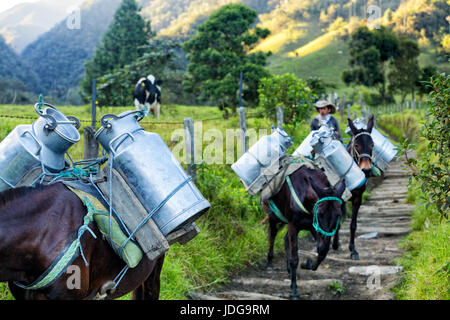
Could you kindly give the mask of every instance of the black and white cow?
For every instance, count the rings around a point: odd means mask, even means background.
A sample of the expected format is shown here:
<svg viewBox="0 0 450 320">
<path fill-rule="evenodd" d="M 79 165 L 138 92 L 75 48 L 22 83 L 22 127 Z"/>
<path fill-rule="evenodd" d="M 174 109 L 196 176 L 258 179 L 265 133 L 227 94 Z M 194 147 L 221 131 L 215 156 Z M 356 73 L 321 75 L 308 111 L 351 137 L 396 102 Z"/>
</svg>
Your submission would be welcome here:
<svg viewBox="0 0 450 320">
<path fill-rule="evenodd" d="M 157 79 L 152 75 L 150 75 L 145 78 L 141 78 L 137 83 L 133 91 L 133 96 L 135 105 L 137 110 L 142 110 L 145 106 L 148 110 L 149 113 L 151 110 L 159 121 L 160 114 L 161 92 L 161 87 L 162 81 Z"/>
</svg>

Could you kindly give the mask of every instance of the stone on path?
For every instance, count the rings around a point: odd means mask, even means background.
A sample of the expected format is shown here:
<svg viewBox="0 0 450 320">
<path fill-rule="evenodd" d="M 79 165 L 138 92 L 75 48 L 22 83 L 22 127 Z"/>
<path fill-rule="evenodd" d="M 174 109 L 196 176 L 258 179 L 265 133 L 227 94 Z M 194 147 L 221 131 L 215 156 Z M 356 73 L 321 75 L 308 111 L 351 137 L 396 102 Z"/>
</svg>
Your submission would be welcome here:
<svg viewBox="0 0 450 320">
<path fill-rule="evenodd" d="M 355 273 L 360 275 L 367 276 L 376 274 L 380 275 L 395 274 L 400 272 L 404 270 L 402 266 L 384 266 L 372 265 L 370 266 L 353 266 L 348 269 L 349 273 Z"/>
</svg>

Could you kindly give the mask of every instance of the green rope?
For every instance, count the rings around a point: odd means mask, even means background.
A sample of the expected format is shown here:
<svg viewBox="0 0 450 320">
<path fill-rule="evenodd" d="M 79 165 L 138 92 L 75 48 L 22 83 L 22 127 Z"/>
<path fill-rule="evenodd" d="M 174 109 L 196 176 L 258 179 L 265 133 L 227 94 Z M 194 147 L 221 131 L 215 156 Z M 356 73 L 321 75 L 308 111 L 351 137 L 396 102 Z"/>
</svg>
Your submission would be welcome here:
<svg viewBox="0 0 450 320">
<path fill-rule="evenodd" d="M 342 201 L 340 198 L 334 197 L 324 197 L 326 198 L 319 199 L 316 203 L 314 207 L 313 228 L 314 226 L 315 230 L 325 235 L 326 236 L 334 236 L 339 226 L 340 219 L 338 218 L 336 225 L 336 228 L 331 232 L 327 232 L 322 229 L 319 224 L 318 215 L 317 217 L 318 211 L 318 204 L 324 201 L 339 201 L 340 205 L 342 205 Z"/>
<path fill-rule="evenodd" d="M 36 290 L 41 289 L 47 287 L 57 280 L 67 268 L 77 255 L 79 249 L 83 259 L 86 265 L 88 265 L 87 261 L 84 255 L 81 244 L 81 238 L 85 231 L 89 231 L 94 238 L 97 238 L 95 234 L 88 226 L 93 220 L 93 217 L 96 212 L 96 209 L 87 197 L 84 197 L 83 200 L 84 205 L 88 208 L 88 212 L 83 219 L 84 223 L 78 230 L 78 236 L 66 250 L 61 257 L 57 262 L 53 263 L 51 267 L 33 283 L 29 285 L 24 285 L 17 282 L 13 282 L 18 286 L 27 290 Z"/>
<path fill-rule="evenodd" d="M 38 108 L 40 112 L 41 112 L 44 105 L 43 95 L 41 94 L 40 93 L 38 100 Z"/>
<path fill-rule="evenodd" d="M 287 182 L 291 192 L 293 198 L 296 203 L 301 209 L 304 212 L 308 214 L 310 214 L 310 213 L 304 206 L 298 197 L 295 191 L 289 176 L 286 177 L 286 182 Z"/>
<path fill-rule="evenodd" d="M 271 210 L 280 220 L 286 224 L 288 224 L 288 220 L 283 216 L 281 212 L 276 205 L 272 200 L 269 200 L 268 202 Z"/>
</svg>

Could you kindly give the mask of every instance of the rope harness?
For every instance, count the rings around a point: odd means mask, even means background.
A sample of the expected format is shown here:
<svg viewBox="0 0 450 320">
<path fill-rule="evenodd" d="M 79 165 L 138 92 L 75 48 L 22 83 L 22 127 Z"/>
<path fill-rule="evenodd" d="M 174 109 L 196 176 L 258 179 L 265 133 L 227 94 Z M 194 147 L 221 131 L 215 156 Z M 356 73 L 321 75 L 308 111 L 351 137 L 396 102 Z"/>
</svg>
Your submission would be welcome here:
<svg viewBox="0 0 450 320">
<path fill-rule="evenodd" d="M 316 231 L 330 237 L 335 235 L 339 226 L 340 222 L 340 216 L 337 221 L 336 226 L 333 231 L 329 232 L 326 231 L 321 228 L 318 217 L 318 206 L 321 202 L 328 201 L 338 201 L 342 206 L 342 200 L 337 197 L 325 197 L 320 199 L 315 203 L 313 211 L 313 226 Z M 290 191 L 295 202 L 300 208 L 304 212 L 307 214 L 311 214 L 304 206 L 300 200 L 293 186 L 289 176 L 287 176 L 286 181 L 288 184 Z M 269 207 L 274 214 L 284 223 L 287 225 L 288 221 L 283 215 L 279 209 L 273 201 L 274 200 L 268 200 Z"/>
<path fill-rule="evenodd" d="M 62 251 L 47 270 L 31 284 L 27 285 L 14 281 L 14 284 L 23 289 L 30 290 L 36 290 L 45 288 L 53 284 L 66 270 L 71 263 L 81 254 L 82 257 L 86 266 L 88 266 L 88 263 L 84 255 L 81 243 L 81 239 L 85 231 L 89 231 L 94 238 L 97 239 L 95 233 L 87 226 L 93 221 L 93 217 L 96 211 L 95 208 L 87 197 L 83 197 L 83 203 L 87 208 L 88 212 L 83 219 L 84 223 L 78 230 L 77 237 L 73 242 Z"/>
<path fill-rule="evenodd" d="M 355 143 L 357 138 L 364 135 L 367 135 L 371 137 L 371 134 L 368 132 L 364 131 L 364 132 L 359 133 L 352 138 L 350 154 L 355 160 L 358 164 L 360 162 L 361 158 L 366 157 L 370 159 L 372 162 L 372 157 L 371 155 L 366 153 L 361 153 L 360 155 L 356 149 Z"/>
</svg>

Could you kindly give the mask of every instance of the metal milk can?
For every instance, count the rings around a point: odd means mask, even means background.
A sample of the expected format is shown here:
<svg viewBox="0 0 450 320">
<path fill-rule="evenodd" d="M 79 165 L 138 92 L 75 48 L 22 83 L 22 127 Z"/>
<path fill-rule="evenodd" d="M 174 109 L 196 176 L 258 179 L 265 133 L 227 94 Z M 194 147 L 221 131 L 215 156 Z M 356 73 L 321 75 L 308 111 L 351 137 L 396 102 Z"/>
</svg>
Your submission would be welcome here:
<svg viewBox="0 0 450 320">
<path fill-rule="evenodd" d="M 187 175 L 175 157 L 159 135 L 155 133 L 146 132 L 138 123 L 136 115 L 139 111 L 128 111 L 117 116 L 113 115 L 106 115 L 101 118 L 102 127 L 96 132 L 95 137 L 106 151 L 110 154 L 110 165 L 120 173 L 141 203 L 151 216 L 164 236 L 175 230 L 192 222 L 208 211 L 210 205 Z"/>
<path fill-rule="evenodd" d="M 8 136 L 0 143 L 0 191 L 16 186 L 27 173 L 36 168 L 42 167 L 45 170 L 53 172 L 61 171 L 65 166 L 65 154 L 70 147 L 75 143 L 81 139 L 76 127 L 79 125 L 79 121 L 73 117 L 66 117 L 52 106 L 48 105 L 43 111 L 36 109 L 41 117 L 31 125 L 20 125 L 10 132 Z"/>
<path fill-rule="evenodd" d="M 40 159 L 45 168 L 55 172 L 59 172 L 65 168 L 65 155 L 69 148 L 80 140 L 80 135 L 77 129 L 80 127 L 80 123 L 78 119 L 72 116 L 67 117 L 53 106 L 48 104 L 44 104 L 46 107 L 42 111 L 38 109 L 36 104 L 36 110 L 41 117 L 32 124 L 33 132 L 35 136 L 42 146 L 40 153 Z"/>
<path fill-rule="evenodd" d="M 312 153 L 313 149 L 310 143 L 314 133 L 318 132 L 318 130 L 312 130 L 308 135 L 303 141 L 298 148 L 294 151 L 293 156 L 298 156 L 300 155 L 306 157 L 312 157 Z"/>
<path fill-rule="evenodd" d="M 39 156 L 42 149 L 41 145 L 32 132 L 31 125 L 19 125 L 13 130 L 7 136 L 0 144 L 0 192 L 17 185 L 26 174 L 33 169 L 41 166 Z"/>
<path fill-rule="evenodd" d="M 281 128 L 275 128 L 271 135 L 267 135 L 262 137 L 245 153 L 231 166 L 234 171 L 248 187 L 262 174 L 262 172 L 272 165 L 276 161 L 285 154 L 287 149 L 293 144 L 292 138 Z"/>
<path fill-rule="evenodd" d="M 311 145 L 317 154 L 325 159 L 326 162 L 331 168 L 340 178 L 344 177 L 347 189 L 351 191 L 366 182 L 366 178 L 363 172 L 355 162 L 342 143 L 338 140 L 333 140 L 333 131 L 327 128 L 323 129 L 322 128 L 312 136 Z"/>
<path fill-rule="evenodd" d="M 373 127 L 371 135 L 374 145 L 372 157 L 372 161 L 376 166 L 382 170 L 385 170 L 389 162 L 391 162 L 397 153 L 396 147 L 385 137 L 374 127 Z M 360 130 L 363 129 L 367 129 L 367 126 L 363 120 L 359 118 L 353 121 L 356 128 Z M 345 132 L 352 136 L 351 131 L 348 126 Z"/>
</svg>

